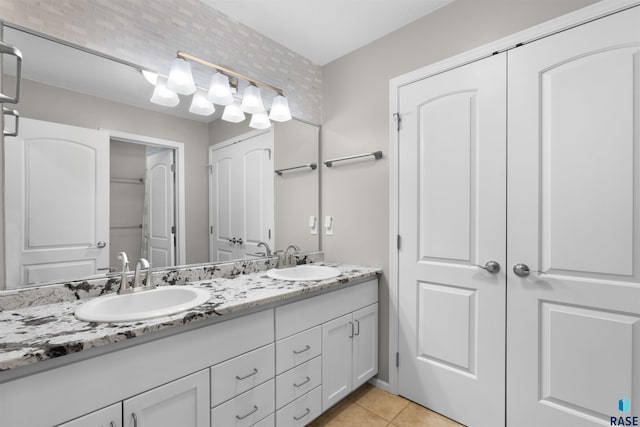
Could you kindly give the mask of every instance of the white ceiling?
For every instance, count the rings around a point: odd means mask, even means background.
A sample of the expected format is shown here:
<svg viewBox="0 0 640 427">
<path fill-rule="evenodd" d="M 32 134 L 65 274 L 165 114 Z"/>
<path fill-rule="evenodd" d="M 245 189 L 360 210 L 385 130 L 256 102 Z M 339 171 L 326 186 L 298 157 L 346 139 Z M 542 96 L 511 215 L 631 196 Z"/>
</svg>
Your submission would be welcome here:
<svg viewBox="0 0 640 427">
<path fill-rule="evenodd" d="M 207 4 L 319 65 L 324 65 L 385 35 L 449 3 L 454 0 L 200 0 Z"/>
</svg>

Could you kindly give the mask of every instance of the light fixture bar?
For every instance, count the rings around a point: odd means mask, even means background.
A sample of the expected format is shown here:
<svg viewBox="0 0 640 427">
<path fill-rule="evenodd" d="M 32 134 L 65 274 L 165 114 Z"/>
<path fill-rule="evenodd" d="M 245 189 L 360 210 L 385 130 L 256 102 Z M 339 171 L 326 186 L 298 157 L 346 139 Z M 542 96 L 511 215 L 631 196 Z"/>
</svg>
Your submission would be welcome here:
<svg viewBox="0 0 640 427">
<path fill-rule="evenodd" d="M 225 74 L 233 76 L 238 78 L 252 83 L 258 86 L 262 86 L 274 91 L 280 95 L 284 95 L 283 90 L 279 88 L 259 80 L 250 77 L 227 68 L 208 61 L 198 57 L 182 51 L 177 51 L 177 57 L 180 58 L 190 60 L 215 69 Z"/>
</svg>

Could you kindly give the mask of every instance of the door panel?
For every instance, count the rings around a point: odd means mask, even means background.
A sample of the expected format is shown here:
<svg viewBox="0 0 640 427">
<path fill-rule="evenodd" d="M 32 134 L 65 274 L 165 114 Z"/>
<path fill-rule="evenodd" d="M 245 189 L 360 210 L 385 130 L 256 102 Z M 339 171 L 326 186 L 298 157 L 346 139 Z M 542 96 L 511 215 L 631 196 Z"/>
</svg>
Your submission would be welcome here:
<svg viewBox="0 0 640 427">
<path fill-rule="evenodd" d="M 632 408 L 640 408 L 640 359 L 634 356 L 640 353 L 640 256 L 640 134 L 640 25 L 640 6 L 534 42 L 509 52 L 509 103 L 508 246 L 509 250 L 507 322 L 507 389 L 508 425 L 521 426 L 559 425 L 568 426 L 610 425 L 610 417 L 635 415 L 618 411 L 618 400 L 628 398 Z M 528 264 L 532 274 L 519 278 L 510 267 L 517 263 Z"/>
<path fill-rule="evenodd" d="M 506 207 L 506 56 L 503 53 L 400 88 L 399 104 L 402 121 L 399 137 L 399 229 L 402 240 L 399 256 L 400 394 L 465 424 L 495 426 L 504 424 L 505 270 L 492 274 L 477 267 L 493 260 L 504 266 L 506 260 L 505 237 Z"/>
<path fill-rule="evenodd" d="M 234 258 L 234 246 L 230 241 L 234 236 L 234 231 L 232 228 L 232 213 L 234 209 L 232 196 L 233 192 L 232 188 L 233 182 L 233 146 L 210 152 L 211 175 L 210 186 L 210 201 L 211 229 L 210 240 L 211 244 L 210 253 L 211 261 L 226 261 Z"/>
<path fill-rule="evenodd" d="M 5 174 L 6 182 L 5 211 L 7 247 L 20 248 L 15 251 L 6 253 L 6 280 L 9 288 L 25 283 L 66 279 L 96 274 L 98 268 L 109 267 L 109 139 L 107 134 L 100 131 L 23 118 L 18 137 L 6 137 L 5 142 Z"/>
<path fill-rule="evenodd" d="M 175 221 L 174 203 L 175 185 L 173 166 L 174 162 L 174 154 L 172 149 L 147 154 L 147 173 L 146 182 L 148 187 L 146 191 L 148 198 L 147 227 L 146 232 L 149 262 L 154 267 L 175 266 L 175 235 L 174 231 Z"/>
</svg>

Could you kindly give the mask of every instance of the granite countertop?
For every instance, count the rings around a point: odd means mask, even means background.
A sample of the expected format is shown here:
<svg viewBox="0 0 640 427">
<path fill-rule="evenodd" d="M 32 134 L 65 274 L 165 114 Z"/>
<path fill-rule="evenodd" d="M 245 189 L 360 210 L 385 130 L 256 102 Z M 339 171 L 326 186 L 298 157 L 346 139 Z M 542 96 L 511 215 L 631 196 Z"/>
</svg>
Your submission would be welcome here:
<svg viewBox="0 0 640 427">
<path fill-rule="evenodd" d="M 177 286 L 194 286 L 207 289 L 212 293 L 207 303 L 182 313 L 140 321 L 124 323 L 100 323 L 79 321 L 74 315 L 75 309 L 88 300 L 67 301 L 0 312 L 0 372 L 129 339 L 142 336 L 152 332 L 248 310 L 257 306 L 279 303 L 310 293 L 322 293 L 355 281 L 374 277 L 381 273 L 381 269 L 342 264 L 322 263 L 339 269 L 342 273 L 338 278 L 321 281 L 283 281 L 270 278 L 265 271 L 242 274 L 232 278 L 214 278 Z"/>
</svg>

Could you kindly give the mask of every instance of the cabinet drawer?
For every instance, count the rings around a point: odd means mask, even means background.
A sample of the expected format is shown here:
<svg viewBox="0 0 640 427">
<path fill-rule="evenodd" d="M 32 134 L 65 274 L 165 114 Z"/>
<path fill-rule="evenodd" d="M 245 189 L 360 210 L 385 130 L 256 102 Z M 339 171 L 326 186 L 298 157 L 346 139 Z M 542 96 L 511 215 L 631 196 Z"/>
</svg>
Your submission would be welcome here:
<svg viewBox="0 0 640 427">
<path fill-rule="evenodd" d="M 59 427 L 84 427 L 88 426 L 105 427 L 122 427 L 122 404 L 118 403 L 105 408 L 104 408 L 58 426 Z"/>
<path fill-rule="evenodd" d="M 321 384 L 321 357 L 318 356 L 313 359 L 277 376 L 276 381 L 276 408 L 281 408 L 294 400 L 312 390 Z"/>
<path fill-rule="evenodd" d="M 271 344 L 214 366 L 211 369 L 211 406 L 214 407 L 266 381 L 274 376 L 275 355 L 274 346 L 275 345 Z"/>
<path fill-rule="evenodd" d="M 254 425 L 254 427 L 275 427 L 275 415 L 276 414 L 272 413 Z M 214 427 L 216 426 L 211 426 Z"/>
<path fill-rule="evenodd" d="M 280 374 L 287 370 L 292 368 L 313 358 L 321 353 L 321 325 L 317 327 L 304 331 L 290 337 L 276 342 L 276 374 Z"/>
<path fill-rule="evenodd" d="M 211 425 L 215 427 L 250 426 L 261 420 L 269 414 L 274 412 L 274 381 L 273 379 L 248 391 L 222 404 L 211 410 Z"/>
<path fill-rule="evenodd" d="M 322 386 L 318 386 L 318 387 L 276 412 L 276 422 L 278 427 L 297 426 L 305 426 L 314 419 L 321 413 L 321 398 L 322 394 L 321 390 Z"/>
</svg>

